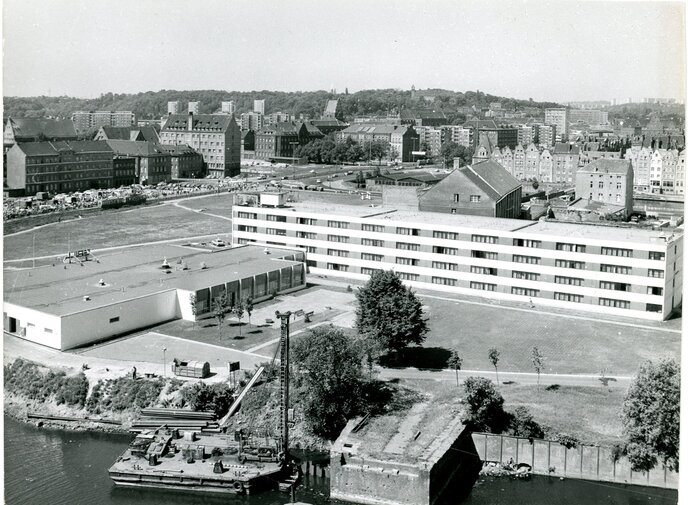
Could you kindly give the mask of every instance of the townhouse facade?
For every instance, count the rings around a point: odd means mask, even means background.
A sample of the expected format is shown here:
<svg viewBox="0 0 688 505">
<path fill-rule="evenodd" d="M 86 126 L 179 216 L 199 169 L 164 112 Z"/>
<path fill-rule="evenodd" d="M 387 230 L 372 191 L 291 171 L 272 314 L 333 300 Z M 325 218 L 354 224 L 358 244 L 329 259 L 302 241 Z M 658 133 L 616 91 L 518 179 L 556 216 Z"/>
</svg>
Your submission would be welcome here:
<svg viewBox="0 0 688 505">
<path fill-rule="evenodd" d="M 576 179 L 576 196 L 584 200 L 593 201 L 625 207 L 625 217 L 631 214 L 633 206 L 633 170 L 630 160 L 599 159 L 579 169 Z"/>
<path fill-rule="evenodd" d="M 247 244 L 287 247 L 306 251 L 309 273 L 364 281 L 376 270 L 394 270 L 411 287 L 507 301 L 528 302 L 537 306 L 570 309 L 592 313 L 655 320 L 664 320 L 682 303 L 682 230 L 655 230 L 544 221 L 528 222 L 520 220 L 399 210 L 392 208 L 369 208 L 353 206 L 324 206 L 301 202 L 284 208 L 234 206 L 232 212 L 232 240 L 234 245 Z"/>
</svg>

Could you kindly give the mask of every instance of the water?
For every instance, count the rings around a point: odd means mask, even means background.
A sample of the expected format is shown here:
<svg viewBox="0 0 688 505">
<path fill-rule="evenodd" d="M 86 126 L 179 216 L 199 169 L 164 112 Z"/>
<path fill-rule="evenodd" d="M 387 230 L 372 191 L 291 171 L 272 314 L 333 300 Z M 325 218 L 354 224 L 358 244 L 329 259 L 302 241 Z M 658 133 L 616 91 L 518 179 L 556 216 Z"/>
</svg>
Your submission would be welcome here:
<svg viewBox="0 0 688 505">
<path fill-rule="evenodd" d="M 5 415 L 5 503 L 9 505 L 41 505 L 45 504 L 92 505 L 220 505 L 281 505 L 289 502 L 289 496 L 273 491 L 250 497 L 219 496 L 159 490 L 116 488 L 108 476 L 107 469 L 126 447 L 132 436 L 42 429 L 15 421 Z M 528 481 L 489 478 L 478 482 L 464 505 L 565 505 L 594 504 L 627 505 L 654 504 L 667 505 L 677 503 L 677 491 L 571 480 L 561 481 L 544 477 L 535 477 Z M 309 477 L 299 489 L 296 495 L 297 501 L 318 505 L 328 504 L 328 480 Z"/>
</svg>

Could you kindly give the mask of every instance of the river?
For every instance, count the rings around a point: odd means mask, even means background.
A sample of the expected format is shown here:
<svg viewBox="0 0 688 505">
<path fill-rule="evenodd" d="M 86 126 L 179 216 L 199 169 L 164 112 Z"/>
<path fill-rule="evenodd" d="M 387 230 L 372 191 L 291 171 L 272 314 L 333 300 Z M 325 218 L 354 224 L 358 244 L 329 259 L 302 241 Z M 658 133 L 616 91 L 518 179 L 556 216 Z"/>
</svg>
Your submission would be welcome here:
<svg viewBox="0 0 688 505">
<path fill-rule="evenodd" d="M 280 505 L 289 502 L 289 496 L 275 491 L 249 497 L 213 496 L 158 490 L 140 490 L 115 487 L 106 470 L 124 450 L 132 437 L 127 435 L 75 432 L 37 428 L 5 416 L 5 503 L 9 505 L 183 505 L 216 505 L 229 503 L 247 505 Z M 564 481 L 543 477 L 534 477 L 528 481 L 489 478 L 479 480 L 468 499 L 464 501 L 464 505 L 581 505 L 595 504 L 628 505 L 652 504 L 668 505 L 677 503 L 677 491 L 608 484 L 568 479 Z M 309 477 L 297 491 L 296 500 L 316 505 L 328 504 L 328 480 Z"/>
</svg>

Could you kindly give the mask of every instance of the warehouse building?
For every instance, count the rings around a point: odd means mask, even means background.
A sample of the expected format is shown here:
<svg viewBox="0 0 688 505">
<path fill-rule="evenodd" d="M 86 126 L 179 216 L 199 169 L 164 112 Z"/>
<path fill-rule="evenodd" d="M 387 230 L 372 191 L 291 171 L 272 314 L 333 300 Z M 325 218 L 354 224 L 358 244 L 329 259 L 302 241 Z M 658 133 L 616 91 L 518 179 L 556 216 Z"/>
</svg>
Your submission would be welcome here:
<svg viewBox="0 0 688 505">
<path fill-rule="evenodd" d="M 56 259 L 46 266 L 4 272 L 4 332 L 56 349 L 66 350 L 179 318 L 191 321 L 212 315 L 213 301 L 225 292 L 230 306 L 237 301 L 251 298 L 257 303 L 279 293 L 305 288 L 305 253 L 298 251 L 268 247 L 243 247 L 207 250 L 176 245 L 158 245 L 127 248 L 94 257 L 86 251 Z"/>
<path fill-rule="evenodd" d="M 682 228 L 652 230 L 621 226 L 609 226 L 522 220 L 416 211 L 379 207 L 321 205 L 299 202 L 280 208 L 234 206 L 233 211 L 233 243 L 238 244 L 253 243 L 298 248 L 308 252 L 307 264 L 311 273 L 365 281 L 374 270 L 395 270 L 410 286 L 492 299 L 528 302 L 542 306 L 656 320 L 666 319 L 682 301 Z"/>
</svg>

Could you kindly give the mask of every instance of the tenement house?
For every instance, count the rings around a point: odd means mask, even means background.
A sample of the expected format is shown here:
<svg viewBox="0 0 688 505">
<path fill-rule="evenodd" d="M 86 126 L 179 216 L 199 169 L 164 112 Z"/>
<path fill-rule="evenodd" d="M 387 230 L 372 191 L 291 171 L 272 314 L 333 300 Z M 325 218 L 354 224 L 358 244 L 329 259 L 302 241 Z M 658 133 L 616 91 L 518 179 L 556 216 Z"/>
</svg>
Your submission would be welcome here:
<svg viewBox="0 0 688 505">
<path fill-rule="evenodd" d="M 241 132 L 232 115 L 222 114 L 180 114 L 173 114 L 169 115 L 160 133 L 160 140 L 162 144 L 173 145 L 186 144 L 202 155 L 207 168 L 207 173 L 215 178 L 230 177 L 240 174 L 241 152 Z"/>
</svg>

